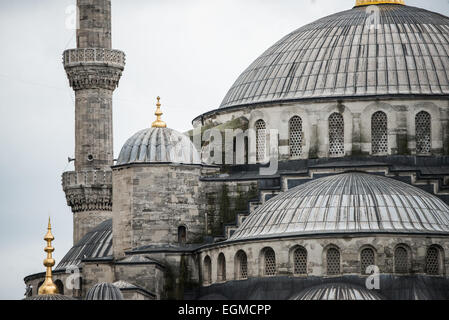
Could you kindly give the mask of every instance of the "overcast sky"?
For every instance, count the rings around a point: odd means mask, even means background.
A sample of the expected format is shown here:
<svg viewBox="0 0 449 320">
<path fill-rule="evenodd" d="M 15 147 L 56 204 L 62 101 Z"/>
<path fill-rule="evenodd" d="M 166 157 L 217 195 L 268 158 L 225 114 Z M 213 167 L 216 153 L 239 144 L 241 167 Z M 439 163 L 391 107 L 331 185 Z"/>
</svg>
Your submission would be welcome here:
<svg viewBox="0 0 449 320">
<path fill-rule="evenodd" d="M 61 185 L 61 173 L 74 168 L 67 164 L 67 157 L 74 157 L 74 98 L 62 66 L 62 51 L 75 47 L 75 31 L 66 28 L 67 10 L 76 0 L 0 0 L 0 255 L 0 272 L 1 278 L 0 299 L 22 299 L 25 289 L 23 278 L 27 275 L 45 271 L 42 262 L 45 256 L 43 239 L 49 214 L 53 220 L 57 264 L 72 245 L 72 213 L 66 204 Z M 127 66 L 114 98 L 114 149 L 116 158 L 124 142 L 136 132 L 149 126 L 154 119 L 155 97 L 161 95 L 165 120 L 171 128 L 183 131 L 191 129 L 191 120 L 202 113 L 217 108 L 228 90 L 241 72 L 266 49 L 282 37 L 301 26 L 326 15 L 352 8 L 356 0 L 113 0 L 113 47 L 127 53 Z M 408 4 L 449 15 L 449 2 L 445 0 L 406 0 Z"/>
</svg>

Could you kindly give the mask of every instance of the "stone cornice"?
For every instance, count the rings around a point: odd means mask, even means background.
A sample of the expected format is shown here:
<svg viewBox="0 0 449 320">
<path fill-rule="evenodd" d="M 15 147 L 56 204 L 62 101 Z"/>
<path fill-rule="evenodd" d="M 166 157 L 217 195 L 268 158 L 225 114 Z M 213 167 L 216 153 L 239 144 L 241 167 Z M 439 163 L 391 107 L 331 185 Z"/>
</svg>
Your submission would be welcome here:
<svg viewBox="0 0 449 320">
<path fill-rule="evenodd" d="M 71 207 L 73 213 L 88 211 L 112 211 L 112 171 L 86 171 L 84 172 L 67 172 L 63 174 L 62 181 L 63 189 L 66 195 L 67 204 Z"/>
<path fill-rule="evenodd" d="M 84 49 L 73 49 L 65 51 L 63 55 L 63 62 L 69 81 L 70 85 L 75 91 L 87 89 L 95 89 L 99 88 L 113 91 L 117 88 L 123 71 L 125 66 L 125 55 L 122 51 L 115 50 L 90 48 Z"/>
</svg>

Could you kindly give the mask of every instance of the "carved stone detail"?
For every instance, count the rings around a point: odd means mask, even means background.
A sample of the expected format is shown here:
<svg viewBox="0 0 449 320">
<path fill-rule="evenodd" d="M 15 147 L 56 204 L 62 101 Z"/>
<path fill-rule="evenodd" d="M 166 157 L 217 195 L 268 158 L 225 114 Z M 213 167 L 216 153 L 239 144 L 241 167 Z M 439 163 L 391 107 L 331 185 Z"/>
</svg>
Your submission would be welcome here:
<svg viewBox="0 0 449 320">
<path fill-rule="evenodd" d="M 88 211 L 112 211 L 112 171 L 86 171 L 84 172 L 67 172 L 63 174 L 62 181 L 63 189 L 66 195 L 67 203 L 72 209 L 73 213 Z"/>
<path fill-rule="evenodd" d="M 73 49 L 65 51 L 63 55 L 63 62 L 69 81 L 70 85 L 75 91 L 79 90 L 100 88 L 114 91 L 117 87 L 125 66 L 125 55 L 122 51 L 105 49 L 88 48 L 86 49 Z"/>
</svg>

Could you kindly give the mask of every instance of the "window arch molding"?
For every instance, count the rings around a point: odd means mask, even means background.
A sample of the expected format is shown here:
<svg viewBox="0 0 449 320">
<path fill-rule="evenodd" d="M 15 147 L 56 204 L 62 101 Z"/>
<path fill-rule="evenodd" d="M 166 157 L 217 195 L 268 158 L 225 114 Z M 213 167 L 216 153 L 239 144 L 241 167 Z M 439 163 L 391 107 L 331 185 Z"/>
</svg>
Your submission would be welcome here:
<svg viewBox="0 0 449 320">
<path fill-rule="evenodd" d="M 342 274 L 343 273 L 342 266 L 342 257 L 341 250 L 337 245 L 331 244 L 324 248 L 323 253 L 322 262 L 323 260 L 323 267 L 325 271 L 325 274 L 329 276 L 338 276 Z"/>
<path fill-rule="evenodd" d="M 414 129 L 415 143 L 416 144 L 415 151 L 417 155 L 421 155 L 423 156 L 427 155 L 431 155 L 432 151 L 432 123 L 433 117 L 432 113 L 428 111 L 430 110 L 418 109 L 413 118 Z"/>
<path fill-rule="evenodd" d="M 289 267 L 291 274 L 292 274 L 296 276 L 306 276 L 308 273 L 308 269 L 309 255 L 308 251 L 304 246 L 300 245 L 294 245 L 289 251 Z"/>
<path fill-rule="evenodd" d="M 206 285 L 211 285 L 212 283 L 212 260 L 210 256 L 208 255 L 206 255 L 203 260 L 203 284 Z"/>
<path fill-rule="evenodd" d="M 410 273 L 411 269 L 412 261 L 413 260 L 412 253 L 410 247 L 406 244 L 401 243 L 395 246 L 393 255 L 393 259 L 394 273 L 397 274 L 406 274 Z"/>
<path fill-rule="evenodd" d="M 227 270 L 226 265 L 226 258 L 223 252 L 218 255 L 217 262 L 217 281 L 219 282 L 223 282 L 227 280 L 226 274 Z"/>
<path fill-rule="evenodd" d="M 445 253 L 443 248 L 440 245 L 434 244 L 428 247 L 426 251 L 424 271 L 427 275 L 440 276 L 445 275 Z"/>
<path fill-rule="evenodd" d="M 256 158 L 255 156 L 256 163 L 261 163 L 265 161 L 267 156 L 268 138 L 268 131 L 267 122 L 265 119 L 261 118 L 254 122 L 254 126 L 253 126 L 255 133 L 254 131 L 255 137 L 255 150 Z"/>
<path fill-rule="evenodd" d="M 249 275 L 248 262 L 248 256 L 246 252 L 241 249 L 236 252 L 234 259 L 234 279 L 237 280 L 244 280 L 248 279 Z"/>
<path fill-rule="evenodd" d="M 180 245 L 184 245 L 187 243 L 187 239 L 188 229 L 186 225 L 182 224 L 180 225 L 179 225 L 177 230 L 178 240 L 178 244 Z"/>
<path fill-rule="evenodd" d="M 290 159 L 297 159 L 302 158 L 305 152 L 304 148 L 305 144 L 304 133 L 305 132 L 304 127 L 305 126 L 304 122 L 303 117 L 298 115 L 294 115 L 289 118 L 287 130 L 288 130 L 288 145 L 289 153 L 288 155 Z"/>
<path fill-rule="evenodd" d="M 259 259 L 259 263 L 260 275 L 263 277 L 271 277 L 277 275 L 278 268 L 277 267 L 277 259 L 275 250 L 271 247 L 264 247 L 260 252 Z"/>
<path fill-rule="evenodd" d="M 358 254 L 359 264 L 360 268 L 359 269 L 360 274 L 364 275 L 368 275 L 366 272 L 366 268 L 370 266 L 371 265 L 376 265 L 377 267 L 378 260 L 378 256 L 377 258 L 378 253 L 376 248 L 374 246 L 370 245 L 365 245 L 361 247 L 360 248 Z M 368 255 L 366 254 L 369 250 L 370 252 Z"/>
<path fill-rule="evenodd" d="M 381 110 L 374 112 L 371 116 L 371 155 L 385 155 L 389 154 L 390 147 L 389 146 L 389 138 L 388 127 L 389 129 L 388 120 L 388 116 L 386 112 Z"/>
</svg>

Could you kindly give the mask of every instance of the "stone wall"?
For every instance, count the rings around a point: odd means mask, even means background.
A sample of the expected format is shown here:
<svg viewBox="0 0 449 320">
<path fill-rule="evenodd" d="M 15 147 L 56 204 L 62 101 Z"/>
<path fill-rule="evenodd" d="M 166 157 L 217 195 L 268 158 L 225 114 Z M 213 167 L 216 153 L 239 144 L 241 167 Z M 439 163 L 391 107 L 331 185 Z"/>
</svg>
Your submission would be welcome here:
<svg viewBox="0 0 449 320">
<path fill-rule="evenodd" d="M 250 129 L 254 129 L 257 120 L 264 120 L 268 129 L 279 129 L 279 155 L 281 160 L 291 160 L 289 150 L 289 120 L 295 116 L 301 117 L 303 126 L 303 153 L 298 159 L 329 158 L 329 116 L 335 112 L 344 116 L 344 134 L 345 156 L 362 155 L 371 155 L 371 116 L 378 111 L 382 111 L 386 113 L 388 121 L 388 152 L 384 155 L 399 155 L 416 154 L 416 137 L 415 116 L 422 111 L 427 111 L 431 116 L 431 122 L 432 126 L 431 139 L 432 148 L 431 155 L 448 155 L 449 149 L 448 123 L 449 113 L 449 102 L 445 99 L 391 99 L 374 101 L 367 99 L 363 100 L 319 101 L 314 102 L 310 101 L 275 104 L 255 105 L 214 111 L 194 120 L 194 127 L 205 126 L 209 128 L 223 124 L 238 118 L 248 118 Z M 256 163 L 255 154 L 256 141 L 252 141 L 250 136 L 249 147 L 250 163 Z"/>
<path fill-rule="evenodd" d="M 410 258 L 410 269 L 408 274 L 426 274 L 425 261 L 428 247 L 436 244 L 441 250 L 441 275 L 449 275 L 449 238 L 445 236 L 380 235 L 352 236 L 348 235 L 344 237 L 328 236 L 302 237 L 285 239 L 277 239 L 218 244 L 200 251 L 200 259 L 202 268 L 201 275 L 204 271 L 203 262 L 206 256 L 210 256 L 212 263 L 212 284 L 220 282 L 217 275 L 217 263 L 219 254 L 224 253 L 226 262 L 226 277 L 227 281 L 238 279 L 237 274 L 236 253 L 242 249 L 247 255 L 249 278 L 264 277 L 263 268 L 263 249 L 272 248 L 276 256 L 276 265 L 277 271 L 276 276 L 296 276 L 294 272 L 293 253 L 296 248 L 301 247 L 305 248 L 308 254 L 307 273 L 298 277 L 328 277 L 326 267 L 326 251 L 331 247 L 339 248 L 341 256 L 341 273 L 334 276 L 351 275 L 360 275 L 360 252 L 365 248 L 372 248 L 375 252 L 375 262 L 382 274 L 394 274 L 394 250 L 399 245 L 403 245 L 409 250 Z"/>
<path fill-rule="evenodd" d="M 203 200 L 206 204 L 206 209 L 207 219 L 206 226 L 208 235 L 215 236 L 224 236 L 224 228 L 226 224 L 236 224 L 238 213 L 248 212 L 248 201 L 259 198 L 257 181 L 218 181 L 208 180 L 203 182 L 203 187 L 204 191 L 203 196 Z"/>
<path fill-rule="evenodd" d="M 113 175 L 113 218 L 114 254 L 116 258 L 123 257 L 125 251 L 143 246 L 174 244 L 178 244 L 178 227 L 185 227 L 187 231 L 186 243 L 202 242 L 205 231 L 205 219 L 200 200 L 203 192 L 200 181 L 201 166 L 166 164 L 152 164 L 142 165 L 136 164 L 130 166 L 114 168 Z"/>
</svg>

